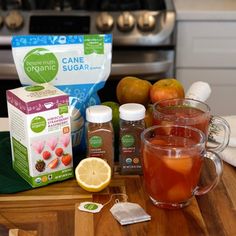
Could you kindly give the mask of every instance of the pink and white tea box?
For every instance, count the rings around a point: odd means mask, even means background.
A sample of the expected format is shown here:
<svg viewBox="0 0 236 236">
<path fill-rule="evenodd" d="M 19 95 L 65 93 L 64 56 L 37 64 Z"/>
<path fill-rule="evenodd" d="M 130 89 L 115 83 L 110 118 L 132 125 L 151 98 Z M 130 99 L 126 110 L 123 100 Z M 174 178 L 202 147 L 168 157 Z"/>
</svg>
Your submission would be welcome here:
<svg viewBox="0 0 236 236">
<path fill-rule="evenodd" d="M 70 119 L 69 108 L 69 96 L 60 90 L 47 83 L 30 86 L 21 87 L 7 91 L 7 101 L 9 121 L 12 155 L 13 168 L 33 187 L 37 187 L 49 184 L 53 182 L 65 180 L 74 176 L 73 168 Z"/>
</svg>

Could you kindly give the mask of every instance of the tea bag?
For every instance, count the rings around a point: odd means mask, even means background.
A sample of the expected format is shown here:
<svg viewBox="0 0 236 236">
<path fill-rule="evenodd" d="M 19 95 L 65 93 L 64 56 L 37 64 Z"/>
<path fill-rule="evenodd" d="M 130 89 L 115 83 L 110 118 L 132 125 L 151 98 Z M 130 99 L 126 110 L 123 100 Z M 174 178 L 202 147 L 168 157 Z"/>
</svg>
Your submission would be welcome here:
<svg viewBox="0 0 236 236">
<path fill-rule="evenodd" d="M 151 216 L 147 214 L 144 210 L 139 204 L 128 202 L 122 202 L 116 201 L 116 202 L 112 208 L 110 210 L 115 219 L 118 220 L 121 225 L 125 225 L 135 223 L 151 220 Z"/>
<path fill-rule="evenodd" d="M 101 211 L 104 207 L 105 206 L 110 203 L 113 197 L 119 195 L 125 197 L 124 202 L 120 202 L 119 199 L 116 199 L 114 204 L 110 211 L 116 220 L 118 220 L 121 225 L 125 225 L 135 223 L 151 220 L 151 216 L 147 214 L 141 206 L 135 203 L 127 202 L 128 197 L 126 194 L 122 193 L 115 193 L 117 194 L 112 194 L 110 198 L 107 202 L 103 204 L 92 202 L 81 202 L 78 208 L 79 210 L 88 212 L 93 213 L 97 213 Z"/>
</svg>

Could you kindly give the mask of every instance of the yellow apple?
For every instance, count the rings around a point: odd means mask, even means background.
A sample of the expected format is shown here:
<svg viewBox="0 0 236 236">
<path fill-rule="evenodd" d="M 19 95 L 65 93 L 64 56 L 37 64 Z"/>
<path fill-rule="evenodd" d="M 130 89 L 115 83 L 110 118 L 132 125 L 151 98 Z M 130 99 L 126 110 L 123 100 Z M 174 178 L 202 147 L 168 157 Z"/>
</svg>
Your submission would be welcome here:
<svg viewBox="0 0 236 236">
<path fill-rule="evenodd" d="M 129 76 L 122 78 L 119 82 L 116 88 L 116 91 L 117 99 L 120 104 L 129 103 L 138 103 L 142 104 L 146 106 L 149 103 L 150 99 L 149 95 L 152 85 L 149 81 L 145 80 L 132 76 Z"/>
</svg>

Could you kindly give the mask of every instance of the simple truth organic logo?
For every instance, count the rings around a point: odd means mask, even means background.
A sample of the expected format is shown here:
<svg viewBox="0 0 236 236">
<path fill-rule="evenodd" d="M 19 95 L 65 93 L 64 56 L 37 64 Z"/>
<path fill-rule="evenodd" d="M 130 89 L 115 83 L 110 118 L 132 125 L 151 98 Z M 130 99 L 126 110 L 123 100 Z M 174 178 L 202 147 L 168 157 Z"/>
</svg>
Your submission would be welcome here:
<svg viewBox="0 0 236 236">
<path fill-rule="evenodd" d="M 56 57 L 53 53 L 48 50 L 44 48 L 36 48 L 27 53 L 25 57 L 23 62 L 24 64 L 24 68 L 25 72 L 29 78 L 33 81 L 37 83 L 44 83 L 52 81 L 54 79 L 58 72 L 58 61 Z"/>
</svg>

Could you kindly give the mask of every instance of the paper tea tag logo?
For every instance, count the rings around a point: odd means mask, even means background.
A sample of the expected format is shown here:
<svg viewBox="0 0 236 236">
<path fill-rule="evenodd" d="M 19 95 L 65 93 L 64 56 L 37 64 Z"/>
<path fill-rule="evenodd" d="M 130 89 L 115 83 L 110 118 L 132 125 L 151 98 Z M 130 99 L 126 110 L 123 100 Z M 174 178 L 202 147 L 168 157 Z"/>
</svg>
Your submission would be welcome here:
<svg viewBox="0 0 236 236">
<path fill-rule="evenodd" d="M 37 83 L 43 83 L 52 81 L 55 77 L 58 71 L 58 67 L 59 67 L 57 58 L 56 57 L 53 53 L 48 50 L 44 48 L 36 48 L 27 53 L 25 57 L 24 58 L 24 70 L 28 77 L 33 81 Z"/>
<path fill-rule="evenodd" d="M 99 206 L 93 203 L 87 203 L 89 204 L 85 204 L 84 207 L 85 209 L 90 210 L 96 210 L 98 207 Z"/>
</svg>

